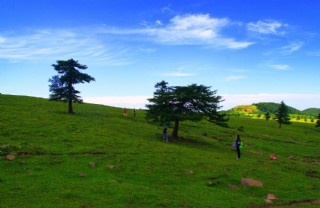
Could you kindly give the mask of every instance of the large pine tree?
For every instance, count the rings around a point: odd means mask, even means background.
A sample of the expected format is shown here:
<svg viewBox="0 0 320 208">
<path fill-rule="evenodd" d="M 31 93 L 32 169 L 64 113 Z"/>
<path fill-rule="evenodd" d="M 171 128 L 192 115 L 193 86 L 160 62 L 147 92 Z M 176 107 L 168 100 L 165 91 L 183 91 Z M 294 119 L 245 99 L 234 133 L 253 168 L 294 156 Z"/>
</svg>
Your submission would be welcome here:
<svg viewBox="0 0 320 208">
<path fill-rule="evenodd" d="M 48 81 L 52 84 L 48 86 L 51 93 L 49 97 L 50 100 L 63 101 L 68 102 L 68 113 L 73 113 L 73 109 L 72 102 L 82 102 L 82 98 L 78 95 L 80 92 L 74 88 L 74 85 L 80 83 L 95 81 L 95 79 L 89 75 L 81 72 L 78 70 L 83 70 L 87 69 L 87 65 L 83 65 L 72 59 L 67 60 L 58 60 L 57 63 L 52 65 L 59 75 L 55 75 Z"/>
<path fill-rule="evenodd" d="M 153 98 L 149 99 L 150 104 L 146 105 L 147 109 L 147 117 L 152 120 L 158 122 L 162 124 L 167 123 L 174 122 L 174 128 L 172 134 L 172 138 L 178 138 L 178 133 L 180 122 L 188 120 L 193 121 L 198 121 L 202 119 L 206 119 L 211 122 L 223 126 L 227 126 L 227 119 L 225 114 L 218 111 L 221 108 L 218 103 L 222 102 L 222 97 L 217 95 L 216 96 L 216 91 L 211 91 L 209 87 L 194 84 L 187 86 L 168 86 L 166 81 L 162 81 L 155 85 L 156 90 Z"/>
</svg>

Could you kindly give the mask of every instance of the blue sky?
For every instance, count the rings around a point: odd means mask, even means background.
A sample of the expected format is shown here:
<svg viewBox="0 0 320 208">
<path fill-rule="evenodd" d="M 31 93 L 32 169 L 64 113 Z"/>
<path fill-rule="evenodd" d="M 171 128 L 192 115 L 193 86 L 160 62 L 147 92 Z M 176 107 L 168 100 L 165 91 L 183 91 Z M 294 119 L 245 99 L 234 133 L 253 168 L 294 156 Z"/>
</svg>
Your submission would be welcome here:
<svg viewBox="0 0 320 208">
<path fill-rule="evenodd" d="M 57 73 L 52 66 L 58 60 L 66 60 L 72 58 L 89 67 L 85 72 L 96 78 L 96 82 L 77 85 L 85 102 L 101 103 L 114 106 L 137 108 L 143 108 L 147 98 L 153 95 L 155 83 L 165 79 L 170 85 L 186 85 L 194 83 L 210 86 L 226 100 L 221 104 L 225 110 L 240 104 L 250 104 L 254 102 L 283 102 L 301 110 L 311 107 L 320 107 L 320 67 L 320 1 L 312 0 L 223 0 L 172 0 L 119 0 L 115 1 L 103 0 L 0 0 L 0 92 L 4 94 L 25 95 L 48 98 L 48 79 Z"/>
</svg>

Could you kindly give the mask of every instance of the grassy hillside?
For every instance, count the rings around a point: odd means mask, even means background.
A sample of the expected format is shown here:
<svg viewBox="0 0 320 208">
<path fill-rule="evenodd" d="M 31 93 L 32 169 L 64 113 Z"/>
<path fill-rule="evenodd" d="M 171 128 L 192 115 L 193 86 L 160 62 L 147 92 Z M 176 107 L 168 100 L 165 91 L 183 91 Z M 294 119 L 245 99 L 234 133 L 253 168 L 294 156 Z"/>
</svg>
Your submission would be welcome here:
<svg viewBox="0 0 320 208">
<path fill-rule="evenodd" d="M 206 122 L 182 122 L 180 135 L 184 140 L 165 143 L 161 139 L 162 127 L 150 124 L 145 121 L 143 111 L 137 111 L 137 117 L 133 118 L 132 110 L 127 117 L 122 115 L 122 109 L 90 104 L 78 104 L 74 106 L 75 115 L 66 114 L 67 105 L 59 102 L 50 102 L 45 99 L 19 96 L 0 95 L 0 207 L 44 207 L 48 208 L 67 207 L 95 208 L 102 207 L 248 207 L 258 207 L 266 204 L 264 198 L 270 193 L 274 194 L 281 200 L 280 204 L 288 204 L 293 201 L 302 201 L 319 199 L 320 185 L 320 140 L 320 130 L 309 124 L 293 123 L 278 130 L 276 121 L 256 120 L 238 117 L 230 117 L 229 128 L 218 127 Z M 236 153 L 231 146 L 237 132 L 241 135 L 243 141 L 246 145 L 242 150 L 242 160 L 236 160 Z M 263 182 L 264 187 L 243 187 L 240 183 L 241 178 L 252 178 Z M 268 160 L 269 154 L 278 154 L 277 160 Z M 16 155 L 15 159 L 11 161 L 4 158 L 9 154 Z M 295 159 L 288 159 L 292 154 Z"/>
<path fill-rule="evenodd" d="M 314 115 L 318 115 L 320 113 L 320 109 L 318 108 L 309 108 L 302 111 L 304 114 Z"/>
<path fill-rule="evenodd" d="M 262 103 L 258 103 L 252 104 L 255 106 L 261 111 L 265 113 L 268 112 L 274 114 L 276 114 L 280 105 L 281 104 L 269 102 L 260 102 Z M 301 114 L 302 112 L 297 109 L 296 109 L 292 107 L 288 106 L 288 113 L 291 114 Z"/>
<path fill-rule="evenodd" d="M 240 105 L 238 106 L 237 106 L 231 109 L 231 112 L 248 113 L 257 113 L 259 111 L 257 107 L 258 106 L 252 105 Z"/>
</svg>

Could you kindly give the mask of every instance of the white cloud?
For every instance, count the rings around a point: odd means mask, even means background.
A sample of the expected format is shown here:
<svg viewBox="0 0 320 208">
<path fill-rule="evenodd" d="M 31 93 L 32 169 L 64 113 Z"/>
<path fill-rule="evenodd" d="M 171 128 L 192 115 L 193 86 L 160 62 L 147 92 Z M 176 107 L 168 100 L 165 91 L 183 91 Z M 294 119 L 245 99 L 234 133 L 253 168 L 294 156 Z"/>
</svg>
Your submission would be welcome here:
<svg viewBox="0 0 320 208">
<path fill-rule="evenodd" d="M 171 19 L 169 24 L 168 27 L 169 28 L 177 30 L 185 30 L 197 28 L 203 30 L 209 29 L 215 31 L 216 31 L 230 24 L 229 20 L 225 18 L 220 19 L 216 18 L 212 18 L 207 14 L 200 14 L 196 15 L 184 15 L 182 16 L 178 15 Z"/>
<path fill-rule="evenodd" d="M 277 64 L 275 65 L 271 65 L 271 66 L 273 69 L 285 71 L 286 70 L 290 70 L 290 66 L 285 64 Z"/>
<path fill-rule="evenodd" d="M 293 42 L 288 45 L 281 48 L 280 49 L 282 54 L 287 55 L 293 54 L 292 53 L 297 51 L 301 49 L 303 45 L 303 42 Z"/>
<path fill-rule="evenodd" d="M 245 77 L 247 76 L 243 76 L 239 75 L 241 76 L 228 76 L 226 79 L 226 81 L 235 81 L 243 79 L 247 78 Z"/>
<path fill-rule="evenodd" d="M 279 22 L 280 21 L 270 20 L 260 20 L 255 23 L 252 22 L 247 24 L 247 29 L 250 31 L 262 34 L 266 34 L 279 35 L 281 36 L 285 34 L 284 28 L 288 26 L 287 24 Z"/>
<path fill-rule="evenodd" d="M 160 25 L 160 26 L 164 24 L 160 21 L 162 20 L 157 20 L 156 23 L 156 25 Z"/>
<path fill-rule="evenodd" d="M 0 44 L 3 43 L 5 43 L 6 39 L 5 38 L 0 36 Z"/>
<path fill-rule="evenodd" d="M 231 25 L 230 19 L 222 18 L 213 18 L 208 14 L 190 14 L 188 15 L 178 15 L 171 19 L 169 23 L 160 28 L 148 28 L 143 31 L 146 35 L 154 36 L 156 41 L 167 44 L 180 45 L 203 45 L 215 47 L 223 47 L 231 49 L 238 49 L 245 48 L 253 44 L 253 42 L 241 41 L 237 41 L 232 38 L 228 38 L 224 37 L 219 32 L 224 28 Z"/>
<path fill-rule="evenodd" d="M 173 14 L 174 12 L 173 8 L 172 10 L 171 8 L 171 4 L 170 4 L 166 6 L 161 9 L 161 10 L 162 13 L 166 13 Z"/>
<path fill-rule="evenodd" d="M 178 77 L 185 77 L 190 76 L 194 76 L 197 74 L 191 73 L 186 73 L 182 71 L 189 70 L 190 67 L 182 66 L 181 66 L 177 68 L 175 72 L 172 72 L 162 73 L 161 76 Z"/>
<path fill-rule="evenodd" d="M 101 28 L 100 33 L 119 35 L 140 36 L 147 40 L 156 42 L 161 44 L 176 45 L 196 45 L 217 48 L 239 49 L 246 48 L 255 43 L 254 42 L 242 41 L 238 41 L 233 38 L 223 36 L 221 31 L 227 27 L 233 25 L 229 19 L 225 18 L 214 18 L 207 14 L 190 14 L 186 15 L 178 15 L 174 17 L 166 24 L 161 22 L 162 25 L 156 24 L 156 27 L 152 27 L 148 24 L 144 24 L 144 28 L 133 29 L 115 28 Z M 149 39 L 144 37 L 150 37 Z"/>
</svg>

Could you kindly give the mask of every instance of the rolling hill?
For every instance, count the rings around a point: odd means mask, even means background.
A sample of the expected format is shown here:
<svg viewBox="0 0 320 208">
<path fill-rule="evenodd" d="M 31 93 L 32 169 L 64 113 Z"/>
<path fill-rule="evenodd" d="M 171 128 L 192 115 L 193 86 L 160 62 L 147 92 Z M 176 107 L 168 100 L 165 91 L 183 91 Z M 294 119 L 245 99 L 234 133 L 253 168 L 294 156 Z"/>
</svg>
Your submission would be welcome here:
<svg viewBox="0 0 320 208">
<path fill-rule="evenodd" d="M 310 108 L 306 109 L 302 111 L 304 114 L 313 115 L 318 115 L 320 112 L 320 108 Z"/>
<path fill-rule="evenodd" d="M 108 207 L 261 207 L 269 206 L 264 199 L 270 192 L 280 200 L 273 201 L 273 205 L 315 205 L 319 201 L 320 181 L 319 129 L 310 124 L 294 123 L 278 130 L 276 121 L 267 121 L 230 116 L 229 128 L 223 128 L 204 121 L 198 122 L 181 122 L 180 134 L 183 138 L 166 143 L 162 141 L 162 127 L 147 122 L 143 111 L 138 110 L 135 118 L 130 108 L 128 116 L 123 116 L 122 109 L 92 104 L 74 104 L 74 115 L 67 114 L 67 104 L 59 102 L 51 102 L 46 99 L 22 96 L 0 95 L 0 185 L 1 207 L 44 207 L 48 208 L 71 207 L 91 208 Z M 232 147 L 235 135 L 239 133 L 245 145 L 240 160 L 236 160 L 236 153 Z M 241 178 L 251 178 L 263 182 L 263 187 L 246 187 L 241 184 Z M 277 154 L 277 160 L 268 159 L 271 154 Z"/>
<path fill-rule="evenodd" d="M 255 103 L 251 105 L 240 105 L 235 107 L 228 111 L 232 112 L 249 113 L 266 113 L 268 112 L 272 114 L 276 114 L 280 104 L 271 102 L 261 102 L 259 103 Z M 320 113 L 320 109 L 318 108 L 309 108 L 305 110 L 301 111 L 297 109 L 290 106 L 288 106 L 289 112 L 289 114 L 293 114 L 310 115 L 317 115 Z"/>
</svg>

